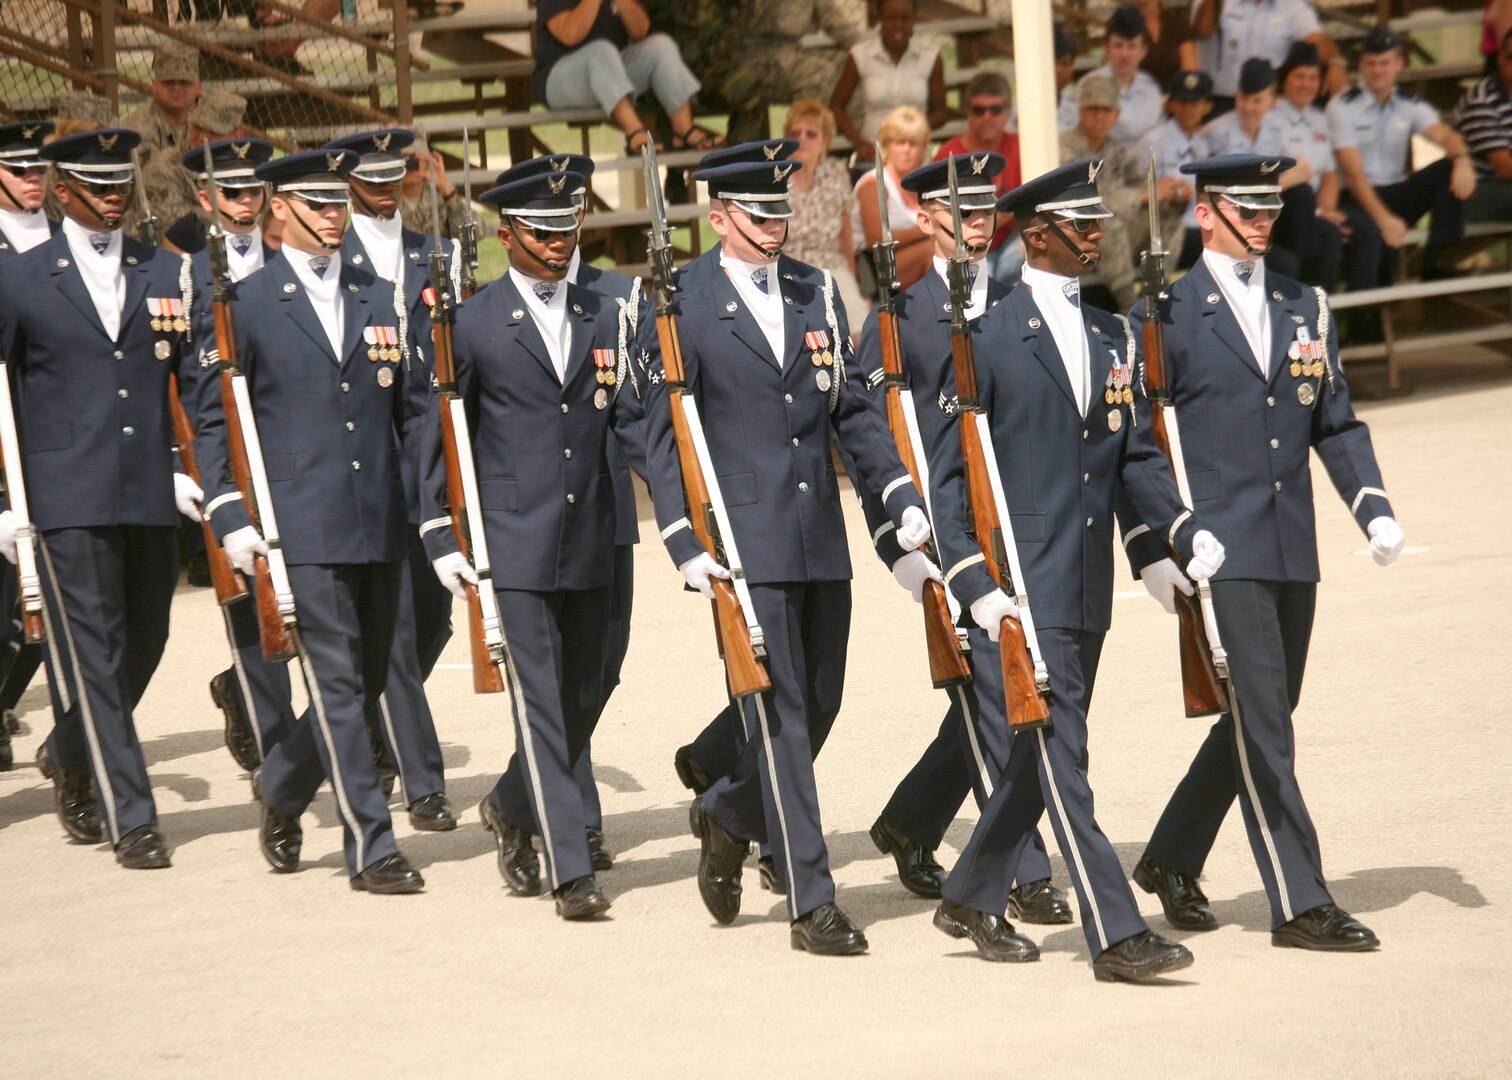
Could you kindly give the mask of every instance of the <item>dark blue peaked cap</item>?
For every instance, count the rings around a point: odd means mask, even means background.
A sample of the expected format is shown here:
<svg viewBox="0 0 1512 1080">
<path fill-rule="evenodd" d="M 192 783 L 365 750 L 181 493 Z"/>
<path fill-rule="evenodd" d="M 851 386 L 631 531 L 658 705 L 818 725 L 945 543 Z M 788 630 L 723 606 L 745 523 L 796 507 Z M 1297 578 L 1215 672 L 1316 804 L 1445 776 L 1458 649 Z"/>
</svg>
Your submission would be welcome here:
<svg viewBox="0 0 1512 1080">
<path fill-rule="evenodd" d="M 566 153 L 539 156 L 516 163 L 495 178 L 495 187 L 505 186 L 515 181 L 541 175 L 558 175 L 569 172 L 577 175 L 581 181 L 567 193 L 579 196 L 579 204 L 586 191 L 586 181 L 595 171 L 595 163 L 592 158 L 581 154 Z"/>
<path fill-rule="evenodd" d="M 709 197 L 730 203 L 751 214 L 774 218 L 790 218 L 794 212 L 789 199 L 789 177 L 803 166 L 799 161 L 783 161 L 739 162 L 701 169 L 693 173 L 694 180 L 708 183 Z"/>
<path fill-rule="evenodd" d="M 0 162 L 7 164 L 32 164 L 42 162 L 39 152 L 43 144 L 43 140 L 56 129 L 51 121 L 37 120 L 0 125 Z"/>
<path fill-rule="evenodd" d="M 140 143 L 141 137 L 137 132 L 123 128 L 105 128 L 84 132 L 58 139 L 42 147 L 38 154 L 40 158 L 56 163 L 59 169 L 96 183 L 119 184 L 130 182 L 133 178 L 132 152 Z"/>
<path fill-rule="evenodd" d="M 1052 213 L 1065 218 L 1080 219 L 1099 219 L 1113 217 L 1112 212 L 1103 204 L 1096 184 L 1097 176 L 1103 165 L 1102 159 L 1087 159 L 1064 165 L 1023 184 L 996 201 L 999 211 L 1013 214 L 1020 223 L 1038 216 Z"/>
<path fill-rule="evenodd" d="M 798 148 L 798 140 L 785 137 L 752 141 L 712 150 L 700 158 L 698 170 L 710 170 L 731 164 L 787 161 Z"/>
<path fill-rule="evenodd" d="M 324 202 L 347 202 L 350 197 L 348 177 L 359 161 L 358 155 L 351 150 L 322 148 L 287 155 L 264 163 L 256 168 L 255 173 L 259 179 L 274 185 L 276 191 L 298 195 L 311 201 Z"/>
<path fill-rule="evenodd" d="M 1267 157 L 1251 154 L 1230 154 L 1182 164 L 1178 171 L 1194 178 L 1199 191 L 1222 195 L 1238 206 L 1257 209 L 1277 209 L 1282 206 L 1280 176 L 1296 164 L 1295 159 L 1288 157 Z"/>
<path fill-rule="evenodd" d="M 213 162 L 217 186 L 228 187 L 253 187 L 264 183 L 256 174 L 256 168 L 272 159 L 274 148 L 270 142 L 256 138 L 234 138 L 217 140 L 189 151 L 181 155 L 182 165 L 201 179 L 207 179 L 205 155 L 207 149 Z"/>
<path fill-rule="evenodd" d="M 393 128 L 369 131 L 345 136 L 331 141 L 323 148 L 330 150 L 340 149 L 352 151 L 360 156 L 351 173 L 352 178 L 377 184 L 392 183 L 402 179 L 406 170 L 402 152 L 415 141 L 415 133 L 406 129 Z"/>
<path fill-rule="evenodd" d="M 957 187 L 962 210 L 986 209 L 995 206 L 997 194 L 993 180 L 1006 166 L 1006 158 L 994 152 L 954 154 L 957 172 Z M 949 200 L 949 158 L 945 158 L 913 170 L 902 179 L 901 186 L 919 197 L 920 201 Z"/>
<path fill-rule="evenodd" d="M 490 189 L 479 196 L 479 201 L 499 209 L 501 214 L 519 221 L 533 228 L 559 232 L 571 232 L 577 229 L 580 203 L 577 193 L 585 187 L 585 179 L 579 174 L 569 170 L 539 172 L 514 179 Z"/>
</svg>

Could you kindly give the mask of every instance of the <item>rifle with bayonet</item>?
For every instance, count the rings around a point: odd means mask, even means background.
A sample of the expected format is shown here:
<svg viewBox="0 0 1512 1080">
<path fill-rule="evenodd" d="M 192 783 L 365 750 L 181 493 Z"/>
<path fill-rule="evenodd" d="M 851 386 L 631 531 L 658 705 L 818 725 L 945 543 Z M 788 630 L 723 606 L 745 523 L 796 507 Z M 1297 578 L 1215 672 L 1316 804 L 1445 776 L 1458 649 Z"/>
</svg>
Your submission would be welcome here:
<svg viewBox="0 0 1512 1080">
<path fill-rule="evenodd" d="M 218 603 L 223 606 L 244 599 L 248 593 L 245 578 L 231 563 L 225 551 L 216 538 L 208 517 L 202 509 L 199 516 L 212 583 Z M 169 372 L 169 405 L 177 452 L 183 472 L 203 490 L 204 484 L 197 462 L 194 431 L 181 400 L 177 372 Z"/>
<path fill-rule="evenodd" d="M 295 601 L 282 548 L 247 381 L 239 367 L 231 306 L 229 265 L 221 209 L 212 156 L 208 146 L 204 149 L 208 187 L 214 215 L 206 238 L 212 272 L 212 307 L 228 458 L 234 480 L 252 522 L 269 549 L 267 553 L 254 555 L 254 592 L 263 657 L 270 662 L 285 662 L 297 654 Z"/>
<path fill-rule="evenodd" d="M 501 615 L 492 579 L 464 399 L 457 393 L 452 334 L 455 312 L 441 229 L 434 174 L 431 174 L 430 189 L 435 245 L 429 261 L 433 356 L 440 415 L 450 519 L 460 553 L 471 562 L 479 583 L 463 583 L 468 611 L 468 630 L 475 693 L 496 693 L 505 690 L 502 668 L 505 648 Z"/>
<path fill-rule="evenodd" d="M 764 641 L 704 435 L 697 404 L 687 384 L 674 306 L 675 285 L 671 243 L 654 149 L 648 140 L 642 151 L 648 205 L 652 218 L 648 249 L 655 300 L 655 321 L 689 521 L 695 536 L 711 556 L 729 568 L 731 580 L 711 580 L 717 644 L 726 667 L 728 688 L 732 697 L 743 698 L 770 689 L 771 683 L 765 667 Z"/>
<path fill-rule="evenodd" d="M 478 248 L 478 223 L 473 210 L 470 164 L 470 143 L 468 130 L 464 125 L 462 146 L 464 182 L 464 206 L 466 219 L 461 227 L 459 239 L 461 262 L 461 298 L 464 302 L 477 292 L 477 270 L 479 265 Z"/>
<path fill-rule="evenodd" d="M 35 530 L 30 518 L 23 470 L 21 449 L 16 425 L 8 363 L 0 356 L 0 464 L 3 468 L 4 485 L 14 524 L 15 545 L 23 639 L 28 644 L 41 643 L 45 637 L 43 598 L 37 564 Z"/>
<path fill-rule="evenodd" d="M 1165 256 L 1160 231 L 1156 152 L 1151 148 L 1147 168 L 1147 190 L 1150 236 L 1150 248 L 1141 255 L 1143 301 L 1141 312 L 1144 342 L 1144 387 L 1149 402 L 1155 441 L 1170 463 L 1183 501 L 1190 510 L 1192 502 L 1182 454 L 1176 411 L 1171 407 L 1162 325 L 1157 307 L 1166 285 Z M 1228 677 L 1226 653 L 1219 637 L 1208 583 L 1198 582 L 1194 597 L 1175 592 L 1179 631 L 1179 649 L 1186 716 L 1197 717 L 1220 713 L 1227 707 L 1228 695 L 1224 685 Z M 1170 555 L 1181 566 L 1181 556 L 1172 545 Z"/>
<path fill-rule="evenodd" d="M 912 398 L 904 365 L 894 293 L 896 286 L 895 245 L 888 217 L 887 192 L 882 173 L 882 156 L 879 143 L 876 149 L 876 187 L 882 236 L 873 248 L 879 294 L 876 308 L 883 369 L 887 420 L 901 461 L 920 494 L 928 505 L 927 469 Z M 922 598 L 931 678 L 936 689 L 967 683 L 971 676 L 964 654 L 970 649 L 965 636 L 955 626 L 945 589 L 939 581 L 925 581 Z M 932 543 L 925 544 L 924 555 L 939 563 Z"/>
<path fill-rule="evenodd" d="M 135 147 L 131 152 L 131 158 L 134 182 L 134 197 L 137 204 L 138 214 L 137 230 L 139 239 L 151 246 L 157 246 L 159 242 L 157 218 L 149 205 L 143 181 L 139 152 Z"/>
<path fill-rule="evenodd" d="M 1001 621 L 999 643 L 1009 726 L 1012 731 L 1027 731 L 1049 725 L 1048 673 L 1039 655 L 1027 593 L 992 442 L 989 418 L 981 408 L 977 387 L 971 331 L 966 311 L 970 301 L 969 257 L 959 239 L 964 235 L 954 155 L 947 159 L 952 228 L 958 240 L 946 271 L 950 294 L 952 358 L 959 408 L 959 426 L 973 530 L 992 578 L 1019 606 L 1019 618 L 1006 617 Z"/>
</svg>

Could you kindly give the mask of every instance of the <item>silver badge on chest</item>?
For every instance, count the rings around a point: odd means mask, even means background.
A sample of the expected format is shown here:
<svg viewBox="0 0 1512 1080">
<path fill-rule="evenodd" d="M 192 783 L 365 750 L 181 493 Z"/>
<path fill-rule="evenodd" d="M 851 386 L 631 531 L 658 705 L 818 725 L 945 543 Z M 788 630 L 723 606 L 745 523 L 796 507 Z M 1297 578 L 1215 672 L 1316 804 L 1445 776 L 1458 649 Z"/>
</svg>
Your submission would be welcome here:
<svg viewBox="0 0 1512 1080">
<path fill-rule="evenodd" d="M 159 339 L 154 345 L 154 356 L 158 361 L 166 360 L 171 356 L 171 344 L 166 340 Z"/>
<path fill-rule="evenodd" d="M 593 399 L 594 405 L 596 409 L 601 410 L 606 409 L 608 402 L 608 393 L 602 386 L 595 391 Z"/>
<path fill-rule="evenodd" d="M 394 380 L 393 369 L 385 366 L 377 369 L 376 376 L 376 380 L 378 385 L 383 388 L 388 388 L 393 384 Z"/>
<path fill-rule="evenodd" d="M 1109 409 L 1108 416 L 1108 426 L 1110 431 L 1116 433 L 1121 429 L 1122 423 L 1122 415 L 1121 410 L 1117 408 Z"/>
<path fill-rule="evenodd" d="M 815 380 L 817 388 L 821 392 L 827 392 L 831 389 L 832 383 L 832 379 L 829 371 L 824 368 L 820 368 L 815 374 Z"/>
<path fill-rule="evenodd" d="M 1311 382 L 1303 382 L 1298 385 L 1297 392 L 1297 396 L 1300 404 L 1306 407 L 1312 405 L 1315 400 L 1315 391 Z"/>
</svg>

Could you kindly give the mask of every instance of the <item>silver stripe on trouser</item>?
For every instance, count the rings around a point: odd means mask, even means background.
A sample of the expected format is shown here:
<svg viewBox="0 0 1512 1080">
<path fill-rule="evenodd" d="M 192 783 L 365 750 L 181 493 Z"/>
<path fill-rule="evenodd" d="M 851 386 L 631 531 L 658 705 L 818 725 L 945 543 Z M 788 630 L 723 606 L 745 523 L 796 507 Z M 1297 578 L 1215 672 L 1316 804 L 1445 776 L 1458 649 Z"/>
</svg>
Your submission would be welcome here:
<svg viewBox="0 0 1512 1080">
<path fill-rule="evenodd" d="M 330 778 L 341 815 L 354 836 L 355 854 L 355 867 L 358 873 L 366 869 L 365 840 L 362 824 L 353 811 L 342 776 L 338 753 L 329 727 L 323 698 L 310 655 L 307 651 L 301 634 L 295 629 L 293 633 L 309 698 L 326 746 L 330 762 Z"/>
</svg>

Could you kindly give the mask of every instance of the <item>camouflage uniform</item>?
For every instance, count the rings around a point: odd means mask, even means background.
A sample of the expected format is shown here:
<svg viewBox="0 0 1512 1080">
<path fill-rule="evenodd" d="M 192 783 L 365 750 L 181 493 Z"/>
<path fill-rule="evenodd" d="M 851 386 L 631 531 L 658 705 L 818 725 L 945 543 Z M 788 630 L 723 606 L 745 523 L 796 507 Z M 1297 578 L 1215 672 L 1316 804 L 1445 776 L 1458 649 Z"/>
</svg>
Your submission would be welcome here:
<svg viewBox="0 0 1512 1080">
<path fill-rule="evenodd" d="M 400 217 L 405 228 L 428 235 L 433 235 L 433 222 L 430 195 L 428 190 L 413 198 L 400 198 Z M 451 199 L 438 196 L 437 205 L 443 236 L 454 238 L 461 236 L 461 228 L 469 219 L 466 201 L 458 190 Z"/>
<path fill-rule="evenodd" d="M 144 163 L 158 156 L 166 157 L 174 160 L 188 148 L 188 123 L 177 126 L 171 124 L 158 108 L 155 102 L 149 100 L 121 118 L 121 126 L 137 131 L 143 136 L 138 154 Z"/>
<path fill-rule="evenodd" d="M 156 154 L 142 165 L 142 185 L 147 204 L 156 217 L 160 235 L 189 214 L 195 215 L 203 226 L 208 226 L 210 215 L 203 210 L 198 201 L 198 183 L 195 175 L 182 164 L 182 153 L 187 152 L 188 141 L 186 136 L 185 150 Z M 232 136 L 241 126 L 247 103 L 242 96 L 212 86 L 205 91 L 190 112 L 187 128 L 214 139 Z M 141 216 L 132 214 L 127 226 L 135 231 Z"/>
<path fill-rule="evenodd" d="M 802 98 L 829 99 L 845 61 L 849 48 L 867 32 L 864 0 L 748 0 L 737 8 L 731 53 L 734 60 L 752 73 L 768 101 L 789 103 Z M 837 44 L 823 48 L 803 48 L 801 38 L 820 29 L 827 33 Z"/>
<path fill-rule="evenodd" d="M 697 111 L 706 113 L 729 112 L 727 139 L 730 144 L 763 138 L 765 132 L 767 99 L 763 97 L 756 77 L 732 56 L 729 5 L 711 0 L 649 0 L 645 7 L 655 29 L 668 34 L 677 41 L 682 57 L 702 85 L 696 101 Z"/>
</svg>

